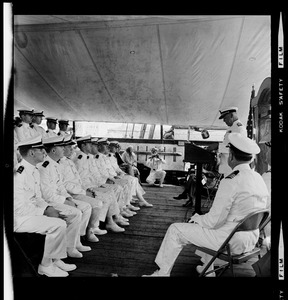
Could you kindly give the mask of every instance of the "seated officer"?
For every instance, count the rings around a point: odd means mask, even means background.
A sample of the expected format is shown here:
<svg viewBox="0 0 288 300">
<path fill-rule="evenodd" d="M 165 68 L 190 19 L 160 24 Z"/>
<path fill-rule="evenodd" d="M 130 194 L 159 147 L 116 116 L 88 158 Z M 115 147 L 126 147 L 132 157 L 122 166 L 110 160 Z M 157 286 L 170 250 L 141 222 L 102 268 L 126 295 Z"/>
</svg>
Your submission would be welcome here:
<svg viewBox="0 0 288 300">
<path fill-rule="evenodd" d="M 35 130 L 33 130 L 30 126 L 31 123 L 32 125 L 32 121 L 34 109 L 19 109 L 19 115 L 21 119 L 22 122 L 20 127 L 15 126 L 15 133 L 16 131 L 18 141 L 20 142 L 27 139 L 31 138 L 35 136 Z"/>
<path fill-rule="evenodd" d="M 80 252 L 87 251 L 91 251 L 90 247 L 81 245 L 80 237 L 85 235 L 92 209 L 90 204 L 77 200 L 73 199 L 64 186 L 61 174 L 61 167 L 59 163 L 60 160 L 63 156 L 64 138 L 56 136 L 42 140 L 47 154 L 44 162 L 37 165 L 40 173 L 40 179 L 42 195 L 45 200 L 54 207 L 64 213 L 69 215 L 68 220 L 67 236 L 68 244 L 68 248 L 67 250 L 68 256 L 73 257 L 80 258 L 83 256 Z M 90 232 L 87 232 L 89 237 Z M 70 214 L 72 218 L 70 220 Z"/>
<path fill-rule="evenodd" d="M 59 133 L 58 131 L 57 135 L 61 136 L 65 136 L 70 133 L 67 131 L 69 124 L 69 120 L 64 119 L 60 119 L 58 122 L 59 128 Z"/>
<path fill-rule="evenodd" d="M 79 149 L 75 158 L 74 162 L 81 178 L 84 189 L 89 192 L 90 195 L 96 195 L 100 194 L 105 200 L 106 205 L 110 206 L 109 208 L 106 220 L 107 221 L 106 228 L 114 232 L 122 232 L 126 230 L 116 225 L 126 226 L 129 225 L 128 220 L 122 217 L 120 213 L 120 205 L 122 204 L 123 192 L 115 186 L 116 188 L 115 190 L 113 185 L 106 184 L 106 179 L 102 177 L 97 168 L 94 168 L 94 165 L 92 161 L 91 150 L 91 136 L 89 135 L 77 139 L 76 141 Z"/>
<path fill-rule="evenodd" d="M 162 166 L 166 163 L 164 159 L 159 156 L 157 148 L 152 148 L 151 151 L 152 156 L 148 158 L 146 165 L 151 169 L 150 172 L 149 176 L 147 177 L 146 182 L 149 184 L 154 184 L 157 178 L 158 180 L 159 178 L 159 187 L 163 187 L 163 183 L 166 175 L 166 172 L 164 171 Z"/>
<path fill-rule="evenodd" d="M 43 122 L 42 121 L 43 117 L 45 117 L 43 113 L 43 111 L 38 111 L 34 110 L 33 113 L 32 123 L 34 131 L 35 131 L 35 135 L 41 135 L 42 138 L 44 138 L 46 137 L 46 133 L 44 128 L 39 125 Z"/>
<path fill-rule="evenodd" d="M 40 177 L 38 169 L 36 167 L 37 164 L 43 162 L 45 153 L 44 147 L 41 141 L 41 136 L 37 136 L 18 143 L 18 148 L 22 156 L 21 164 L 14 174 L 14 232 L 38 233 L 46 236 L 45 241 L 43 258 L 38 268 L 38 273 L 50 277 L 65 277 L 69 275 L 67 272 L 76 269 L 76 266 L 71 264 L 65 264 L 61 259 L 68 257 L 66 251 L 67 246 L 66 233 L 67 226 L 65 220 L 66 216 L 51 206 L 43 199 L 40 188 Z"/>
<path fill-rule="evenodd" d="M 228 164 L 232 168 L 233 172 L 221 181 L 212 206 L 209 212 L 203 215 L 195 214 L 191 217 L 188 223 L 173 223 L 168 229 L 163 240 L 155 260 L 160 269 L 154 272 L 151 276 L 170 276 L 171 271 L 176 260 L 183 247 L 188 244 L 194 244 L 197 246 L 218 250 L 219 248 L 240 220 L 256 210 L 265 209 L 269 195 L 265 182 L 259 174 L 251 169 L 249 165 L 254 154 L 260 153 L 260 149 L 256 143 L 250 139 L 238 133 L 231 133 L 228 137 L 229 154 L 228 159 Z M 253 231 L 237 232 L 230 242 L 231 252 L 235 254 L 240 254 L 252 250 L 257 242 L 259 235 L 259 229 Z M 196 270 L 200 273 L 205 265 L 210 261 L 211 257 L 200 252 L 204 266 L 198 266 Z M 214 269 L 213 263 L 208 270 L 209 271 Z"/>
<path fill-rule="evenodd" d="M 46 138 L 53 137 L 57 135 L 54 130 L 56 129 L 57 122 L 57 118 L 51 117 L 46 117 L 46 124 L 48 129 L 46 131 Z"/>
<path fill-rule="evenodd" d="M 120 144 L 116 141 L 111 141 L 109 144 L 109 149 L 110 151 L 108 153 L 108 149 L 105 149 L 106 157 L 106 163 L 108 167 L 111 176 L 123 178 L 127 179 L 132 182 L 131 189 L 132 195 L 136 197 L 140 206 L 147 207 L 152 207 L 153 205 L 149 203 L 145 200 L 143 196 L 145 192 L 139 183 L 138 179 L 135 177 L 124 172 L 118 165 L 116 156 L 118 144 Z M 129 209 L 136 209 L 131 204 L 131 200 L 128 206 Z"/>
<path fill-rule="evenodd" d="M 83 201 L 90 204 L 92 208 L 92 212 L 89 221 L 87 230 L 88 234 L 86 239 L 91 242 L 99 242 L 98 238 L 94 234 L 102 235 L 108 232 L 99 228 L 99 224 L 100 220 L 105 221 L 106 216 L 108 207 L 104 207 L 100 197 L 89 197 L 86 193 L 82 186 L 82 181 L 74 163 L 70 158 L 72 154 L 73 150 L 72 145 L 77 144 L 72 139 L 72 135 L 67 135 L 64 139 L 65 146 L 64 147 L 64 156 L 60 160 L 60 164 L 62 167 L 62 173 L 64 185 L 67 191 L 74 199 L 78 200 Z"/>
</svg>

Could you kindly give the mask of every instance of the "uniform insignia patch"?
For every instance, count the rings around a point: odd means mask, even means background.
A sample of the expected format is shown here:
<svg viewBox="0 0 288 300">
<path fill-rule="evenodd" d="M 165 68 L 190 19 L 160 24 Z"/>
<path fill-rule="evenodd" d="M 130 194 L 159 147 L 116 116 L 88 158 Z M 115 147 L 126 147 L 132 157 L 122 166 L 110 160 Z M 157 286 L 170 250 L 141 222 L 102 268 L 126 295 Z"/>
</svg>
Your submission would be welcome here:
<svg viewBox="0 0 288 300">
<path fill-rule="evenodd" d="M 59 131 L 57 135 L 60 136 L 60 132 Z"/>
<path fill-rule="evenodd" d="M 46 168 L 48 166 L 49 162 L 50 161 L 46 161 L 41 165 Z"/>
<path fill-rule="evenodd" d="M 237 126 L 243 126 L 241 122 L 237 122 Z"/>
<path fill-rule="evenodd" d="M 89 159 L 89 156 L 87 156 L 87 159 Z"/>
<path fill-rule="evenodd" d="M 33 124 L 29 124 L 29 125 L 32 129 L 34 126 Z"/>
<path fill-rule="evenodd" d="M 111 154 L 108 154 L 108 157 L 111 157 Z"/>
<path fill-rule="evenodd" d="M 23 171 L 24 169 L 24 166 L 19 166 L 19 169 L 18 167 L 17 171 L 20 175 Z"/>
<path fill-rule="evenodd" d="M 80 155 L 79 154 L 78 159 L 81 159 L 82 157 L 82 155 Z"/>
<path fill-rule="evenodd" d="M 98 159 L 99 157 L 98 153 L 95 157 Z"/>
<path fill-rule="evenodd" d="M 233 172 L 232 173 L 225 177 L 225 179 L 231 179 L 235 177 L 239 172 L 239 170 L 237 170 Z"/>
<path fill-rule="evenodd" d="M 46 133 L 50 132 L 48 131 L 50 130 L 46 130 Z"/>
</svg>

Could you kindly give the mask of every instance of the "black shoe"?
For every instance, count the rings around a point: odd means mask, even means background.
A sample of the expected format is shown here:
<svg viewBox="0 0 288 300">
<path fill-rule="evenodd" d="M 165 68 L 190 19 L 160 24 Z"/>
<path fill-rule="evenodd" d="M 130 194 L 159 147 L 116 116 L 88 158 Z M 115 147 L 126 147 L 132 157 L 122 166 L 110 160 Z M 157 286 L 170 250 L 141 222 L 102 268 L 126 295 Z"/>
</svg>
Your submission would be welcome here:
<svg viewBox="0 0 288 300">
<path fill-rule="evenodd" d="M 187 194 L 183 194 L 183 193 L 179 195 L 176 197 L 172 197 L 176 200 L 187 199 Z"/>
</svg>

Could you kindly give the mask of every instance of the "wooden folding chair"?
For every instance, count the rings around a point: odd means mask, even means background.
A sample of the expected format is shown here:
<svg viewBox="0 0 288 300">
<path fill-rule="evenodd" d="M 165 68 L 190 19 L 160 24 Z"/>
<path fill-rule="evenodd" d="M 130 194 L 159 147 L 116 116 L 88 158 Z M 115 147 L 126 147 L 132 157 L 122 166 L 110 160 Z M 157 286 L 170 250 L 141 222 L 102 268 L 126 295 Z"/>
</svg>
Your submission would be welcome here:
<svg viewBox="0 0 288 300">
<path fill-rule="evenodd" d="M 212 259 L 208 263 L 203 270 L 199 275 L 200 278 L 218 270 L 222 269 L 218 276 L 221 276 L 226 269 L 230 268 L 234 278 L 233 264 L 240 264 L 247 261 L 253 257 L 258 256 L 260 259 L 260 250 L 257 246 L 251 251 L 247 252 L 237 255 L 232 254 L 230 248 L 230 241 L 236 232 L 247 231 L 251 231 L 264 227 L 262 226 L 267 219 L 269 215 L 269 209 L 264 209 L 262 210 L 256 211 L 248 215 L 240 221 L 238 223 L 217 251 L 208 248 L 195 246 L 197 249 L 212 256 Z M 227 263 L 222 265 L 218 267 L 213 270 L 207 271 L 216 258 L 226 261 Z"/>
</svg>

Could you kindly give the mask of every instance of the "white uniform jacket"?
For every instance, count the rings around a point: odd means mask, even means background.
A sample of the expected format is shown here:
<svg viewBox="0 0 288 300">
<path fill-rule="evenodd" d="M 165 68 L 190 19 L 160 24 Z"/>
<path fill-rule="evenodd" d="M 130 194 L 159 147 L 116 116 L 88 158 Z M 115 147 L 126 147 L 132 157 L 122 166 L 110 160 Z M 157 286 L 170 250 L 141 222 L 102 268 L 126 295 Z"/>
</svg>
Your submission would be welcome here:
<svg viewBox="0 0 288 300">
<path fill-rule="evenodd" d="M 121 169 L 118 164 L 116 156 L 117 155 L 111 152 L 107 156 L 110 161 L 110 163 L 117 175 L 126 175 L 126 173 L 122 170 Z"/>
<path fill-rule="evenodd" d="M 75 164 L 72 160 L 64 156 L 60 161 L 60 165 L 62 166 L 62 170 L 63 180 L 64 186 L 69 194 L 74 195 L 72 194 L 76 195 L 79 194 L 86 195 L 86 192 L 83 187 L 83 183 Z"/>
<path fill-rule="evenodd" d="M 93 158 L 93 163 L 95 163 L 99 171 L 99 172 L 106 181 L 108 178 L 113 180 L 113 177 L 115 177 L 111 175 L 109 171 L 109 166 L 107 165 L 106 156 L 106 155 L 102 153 L 97 153 Z"/>
<path fill-rule="evenodd" d="M 47 129 L 46 132 L 45 138 L 47 138 L 57 136 L 57 134 L 51 129 Z"/>
<path fill-rule="evenodd" d="M 232 174 L 221 180 L 217 193 L 212 206 L 209 212 L 203 215 L 196 214 L 190 218 L 202 228 L 202 239 L 206 241 L 205 245 L 207 248 L 207 242 L 211 248 L 216 249 L 221 245 L 236 225 L 238 221 L 242 219 L 250 213 L 259 209 L 265 209 L 269 195 L 266 185 L 260 174 L 252 170 L 248 164 L 242 164 L 235 167 Z M 256 243 L 259 236 L 259 230 L 249 232 L 240 232 L 235 234 L 231 241 L 231 250 L 235 253 L 241 253 L 245 251 L 250 251 Z"/>
<path fill-rule="evenodd" d="M 17 135 L 17 137 L 19 141 L 20 142 L 27 139 L 34 137 L 37 135 L 35 130 L 33 128 L 32 129 L 28 123 L 22 122 L 22 126 L 20 127 L 15 126 L 15 131 Z"/>
<path fill-rule="evenodd" d="M 75 157 L 74 162 L 81 178 L 82 180 L 84 189 L 87 189 L 93 187 L 99 187 L 105 183 L 106 182 L 99 173 L 98 168 L 95 168 L 93 162 L 93 155 L 88 155 L 81 151 L 79 151 Z"/>
<path fill-rule="evenodd" d="M 43 197 L 48 203 L 63 204 L 67 197 L 71 197 L 64 187 L 63 177 L 61 171 L 62 166 L 48 156 L 47 156 L 44 162 L 37 165 L 40 173 L 41 185 L 41 189 Z"/>
<path fill-rule="evenodd" d="M 22 159 L 21 164 L 18 169 L 14 174 L 14 230 L 17 230 L 21 225 L 24 222 L 32 216 L 43 216 L 44 211 L 49 204 L 42 198 L 40 187 L 40 175 L 38 169 L 32 165 L 24 159 Z"/>
<path fill-rule="evenodd" d="M 40 135 L 43 137 L 41 138 L 46 138 L 46 132 L 44 128 L 35 123 L 33 123 L 33 128 L 31 128 L 35 131 L 35 135 Z"/>
<path fill-rule="evenodd" d="M 152 171 L 161 171 L 163 170 L 162 165 L 166 163 L 167 162 L 163 159 L 161 158 L 157 158 L 153 157 L 155 158 L 148 158 L 147 163 L 146 161 L 147 168 L 148 166 L 151 170 Z"/>
</svg>

